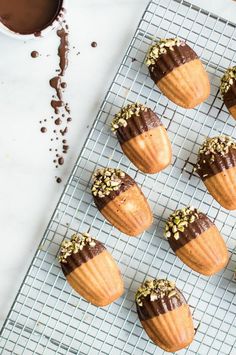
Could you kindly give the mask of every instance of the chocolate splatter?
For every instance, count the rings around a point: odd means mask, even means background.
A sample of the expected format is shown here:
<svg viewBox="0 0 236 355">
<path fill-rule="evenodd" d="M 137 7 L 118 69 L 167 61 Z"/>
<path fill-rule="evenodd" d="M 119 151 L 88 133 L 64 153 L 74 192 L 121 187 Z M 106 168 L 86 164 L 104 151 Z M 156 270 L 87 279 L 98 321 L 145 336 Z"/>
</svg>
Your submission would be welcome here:
<svg viewBox="0 0 236 355">
<path fill-rule="evenodd" d="M 92 46 L 93 48 L 97 47 L 97 42 L 93 41 L 91 44 L 91 48 Z"/>
<path fill-rule="evenodd" d="M 47 128 L 46 127 L 42 127 L 41 130 L 42 133 L 46 133 L 47 132 Z"/>
<path fill-rule="evenodd" d="M 57 118 L 54 123 L 57 125 L 61 125 L 62 121 L 60 118 Z"/>
<path fill-rule="evenodd" d="M 39 56 L 39 52 L 35 51 L 32 51 L 31 54 L 32 59 L 33 58 L 37 58 Z"/>
<path fill-rule="evenodd" d="M 63 180 L 59 177 L 56 177 L 56 181 L 57 183 L 61 183 L 62 181 Z"/>
</svg>

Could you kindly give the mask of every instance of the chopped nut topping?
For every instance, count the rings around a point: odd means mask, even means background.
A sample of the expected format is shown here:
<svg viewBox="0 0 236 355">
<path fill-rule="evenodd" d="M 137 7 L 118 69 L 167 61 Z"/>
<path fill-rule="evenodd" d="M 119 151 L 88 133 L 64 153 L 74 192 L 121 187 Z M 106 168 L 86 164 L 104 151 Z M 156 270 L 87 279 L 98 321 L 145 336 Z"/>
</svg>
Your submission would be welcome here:
<svg viewBox="0 0 236 355">
<path fill-rule="evenodd" d="M 98 196 L 96 197 L 102 198 L 109 195 L 112 191 L 116 191 L 118 190 L 120 186 L 122 181 L 121 179 L 125 177 L 125 173 L 121 170 L 119 169 L 105 168 L 101 168 L 96 171 L 94 175 L 94 179 L 91 191 L 92 191 L 93 196 Z"/>
<path fill-rule="evenodd" d="M 194 169 L 195 171 L 201 168 L 202 163 L 205 163 L 206 161 L 203 157 L 209 158 L 211 163 L 215 161 L 215 156 L 216 154 L 220 154 L 222 156 L 228 154 L 230 148 L 236 149 L 236 143 L 231 137 L 223 135 L 219 135 L 221 136 L 211 138 L 207 138 L 203 144 L 200 148 L 198 154 L 198 158 L 196 166 Z"/>
<path fill-rule="evenodd" d="M 222 96 L 227 93 L 227 92 L 229 89 L 233 84 L 236 79 L 236 66 L 228 68 L 221 79 L 221 83 L 220 88 L 221 94 Z"/>
<path fill-rule="evenodd" d="M 61 245 L 60 253 L 58 259 L 60 263 L 67 263 L 67 258 L 73 254 L 75 254 L 82 250 L 85 245 L 89 245 L 91 247 L 95 247 L 96 243 L 95 239 L 91 238 L 88 233 L 84 233 L 80 234 L 76 234 L 72 235 L 71 239 L 69 241 L 68 239 L 63 241 Z"/>
<path fill-rule="evenodd" d="M 133 116 L 140 116 L 140 112 L 142 111 L 147 112 L 148 108 L 145 106 L 139 103 L 132 103 L 134 104 L 129 104 L 121 109 L 121 111 L 116 114 L 113 119 L 111 125 L 111 129 L 114 133 L 120 127 L 126 127 L 128 119 L 129 119 Z"/>
<path fill-rule="evenodd" d="M 167 239 L 171 237 L 172 236 L 177 240 L 178 240 L 180 236 L 180 232 L 184 232 L 185 228 L 187 227 L 189 223 L 193 223 L 195 220 L 199 218 L 199 211 L 193 207 L 187 207 L 178 210 L 171 214 L 168 219 L 165 226 L 165 232 L 164 234 Z"/>
<path fill-rule="evenodd" d="M 175 284 L 174 282 L 163 279 L 155 280 L 156 279 L 152 280 L 148 280 L 143 283 L 139 288 L 135 296 L 136 301 L 139 306 L 143 306 L 143 299 L 149 296 L 150 296 L 150 301 L 154 301 L 164 297 L 167 296 L 170 298 L 177 295 Z"/>
<path fill-rule="evenodd" d="M 152 45 L 149 49 L 145 62 L 148 67 L 152 65 L 155 65 L 156 61 L 162 54 L 166 54 L 167 53 L 167 49 L 174 50 L 173 46 L 179 46 L 184 43 L 184 41 L 178 38 L 171 38 L 169 39 L 161 39 Z"/>
</svg>

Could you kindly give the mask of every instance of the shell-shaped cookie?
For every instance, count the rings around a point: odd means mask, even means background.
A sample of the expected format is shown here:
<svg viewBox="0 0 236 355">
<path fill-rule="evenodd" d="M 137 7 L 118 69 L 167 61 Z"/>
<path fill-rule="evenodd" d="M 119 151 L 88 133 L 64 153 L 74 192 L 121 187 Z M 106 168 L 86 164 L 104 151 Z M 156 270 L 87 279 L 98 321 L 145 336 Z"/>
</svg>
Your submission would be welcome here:
<svg viewBox="0 0 236 355">
<path fill-rule="evenodd" d="M 169 217 L 166 223 L 166 230 L 165 234 L 172 249 L 181 260 L 193 270 L 204 275 L 212 275 L 218 272 L 225 267 L 228 262 L 228 253 L 226 245 L 216 226 L 214 224 L 206 215 L 193 208 L 188 207 L 176 211 Z"/>
<path fill-rule="evenodd" d="M 157 41 L 149 50 L 146 61 L 149 69 L 150 75 L 153 80 L 165 96 L 178 105 L 185 108 L 194 108 L 206 99 L 210 93 L 210 84 L 208 75 L 201 62 L 194 50 L 190 47 L 182 40 L 176 38 Z"/>
<path fill-rule="evenodd" d="M 137 312 L 142 325 L 147 334 L 155 344 L 164 350 L 170 352 L 175 352 L 188 346 L 193 341 L 194 333 L 194 328 L 190 309 L 182 293 L 171 283 L 167 280 L 154 280 L 152 281 L 147 281 L 141 286 L 136 295 Z M 141 293 L 141 294 L 145 295 L 137 300 L 137 295 Z M 149 285 L 151 282 L 152 284 L 150 289 Z"/>
<path fill-rule="evenodd" d="M 196 170 L 199 175 L 200 176 L 209 192 L 218 203 L 223 207 L 229 210 L 236 210 L 236 142 L 230 137 L 221 135 L 221 136 L 207 139 L 199 150 L 198 157 L 198 161 L 196 166 Z"/>
<path fill-rule="evenodd" d="M 147 200 L 140 189 L 132 178 L 128 175 L 117 169 L 111 169 L 107 168 L 105 169 L 100 169 L 96 172 L 92 189 L 95 204 L 104 217 L 115 227 L 122 232 L 131 236 L 136 236 L 140 234 L 148 228 L 149 228 L 153 221 L 153 216 Z M 115 184 L 114 189 L 109 187 L 106 191 L 105 180 L 106 180 L 109 186 Z M 104 185 L 104 189 L 100 187 Z M 107 173 L 112 175 L 108 176 Z M 101 192 L 99 196 L 99 191 Z"/>
<path fill-rule="evenodd" d="M 69 243 L 67 240 L 62 246 L 61 252 L 59 258 L 63 272 L 66 277 L 67 281 L 73 289 L 89 302 L 100 307 L 108 305 L 120 297 L 124 291 L 124 286 L 120 271 L 115 261 L 111 255 L 106 249 L 103 244 L 98 241 L 93 239 L 86 235 L 74 235 Z"/>
<path fill-rule="evenodd" d="M 166 130 L 157 116 L 151 109 L 143 105 L 135 103 L 122 108 L 120 112 L 116 114 L 112 122 L 112 130 L 116 132 L 117 137 L 124 153 L 138 169 L 145 173 L 154 174 L 166 168 L 170 164 L 172 156 L 172 151 L 170 142 Z"/>
</svg>

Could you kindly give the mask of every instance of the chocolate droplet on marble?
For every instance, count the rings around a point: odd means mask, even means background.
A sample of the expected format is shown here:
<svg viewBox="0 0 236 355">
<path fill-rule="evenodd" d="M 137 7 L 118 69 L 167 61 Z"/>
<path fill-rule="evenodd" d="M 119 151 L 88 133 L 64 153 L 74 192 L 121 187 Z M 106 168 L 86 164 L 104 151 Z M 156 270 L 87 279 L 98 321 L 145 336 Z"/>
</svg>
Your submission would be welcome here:
<svg viewBox="0 0 236 355">
<path fill-rule="evenodd" d="M 64 158 L 62 157 L 61 156 L 58 160 L 58 164 L 61 165 L 65 164 L 64 163 Z"/>
<path fill-rule="evenodd" d="M 93 48 L 97 47 L 97 42 L 93 41 L 91 44 L 91 48 L 92 46 Z"/>
<path fill-rule="evenodd" d="M 40 54 L 36 51 L 32 51 L 31 54 L 32 59 L 33 58 L 37 58 L 39 55 Z"/>
<path fill-rule="evenodd" d="M 56 180 L 57 183 L 61 183 L 62 181 L 63 180 L 59 177 L 57 177 Z"/>
<path fill-rule="evenodd" d="M 57 125 L 61 125 L 62 121 L 60 118 L 57 118 L 54 123 Z"/>
<path fill-rule="evenodd" d="M 42 127 L 41 130 L 42 134 L 43 133 L 47 132 L 47 128 L 46 127 Z"/>
</svg>

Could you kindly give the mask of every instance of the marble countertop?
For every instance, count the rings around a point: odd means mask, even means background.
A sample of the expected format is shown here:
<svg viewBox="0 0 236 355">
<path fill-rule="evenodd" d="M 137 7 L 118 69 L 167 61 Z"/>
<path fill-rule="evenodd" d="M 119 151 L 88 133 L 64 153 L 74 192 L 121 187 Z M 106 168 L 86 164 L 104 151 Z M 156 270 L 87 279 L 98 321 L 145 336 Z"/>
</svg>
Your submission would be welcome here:
<svg viewBox="0 0 236 355">
<path fill-rule="evenodd" d="M 0 135 L 0 209 L 1 231 L 0 236 L 2 254 L 0 260 L 0 327 L 4 320 L 12 303 L 64 187 L 64 186 L 102 101 L 147 4 L 149 0 L 69 0 L 67 19 L 70 29 L 70 42 L 71 46 L 69 66 L 66 76 L 68 86 L 66 95 L 71 107 L 73 120 L 67 137 L 70 147 L 65 163 L 58 173 L 55 169 L 49 152 L 50 136 L 41 134 L 39 121 L 50 118 L 52 112 L 49 104 L 52 92 L 48 82 L 58 64 L 57 51 L 58 41 L 55 33 L 50 33 L 47 38 L 33 40 L 26 42 L 13 39 L 0 34 L 0 51 L 1 55 L 0 68 L 0 120 L 1 124 Z M 191 0 L 191 2 L 235 22 L 236 4 L 232 0 Z M 37 50 L 41 55 L 34 60 L 30 54 L 32 50 Z M 58 185 L 55 181 L 55 175 L 62 177 L 63 182 Z M 92 40 L 98 43 L 96 48 L 91 47 Z"/>
</svg>

